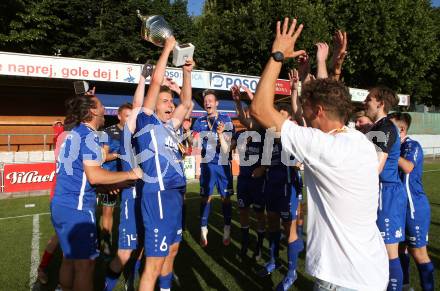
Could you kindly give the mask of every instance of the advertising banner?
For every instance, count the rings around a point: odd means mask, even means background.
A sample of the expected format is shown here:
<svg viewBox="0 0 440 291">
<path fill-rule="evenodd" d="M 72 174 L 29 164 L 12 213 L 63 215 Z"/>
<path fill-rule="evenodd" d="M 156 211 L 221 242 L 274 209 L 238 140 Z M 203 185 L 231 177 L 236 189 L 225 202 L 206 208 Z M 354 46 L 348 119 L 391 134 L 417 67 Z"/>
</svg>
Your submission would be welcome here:
<svg viewBox="0 0 440 291">
<path fill-rule="evenodd" d="M 50 189 L 55 182 L 55 163 L 42 163 L 20 164 L 4 164 L 4 171 L 3 175 L 4 179 L 4 192 L 22 192 L 38 190 L 46 190 Z"/>
</svg>

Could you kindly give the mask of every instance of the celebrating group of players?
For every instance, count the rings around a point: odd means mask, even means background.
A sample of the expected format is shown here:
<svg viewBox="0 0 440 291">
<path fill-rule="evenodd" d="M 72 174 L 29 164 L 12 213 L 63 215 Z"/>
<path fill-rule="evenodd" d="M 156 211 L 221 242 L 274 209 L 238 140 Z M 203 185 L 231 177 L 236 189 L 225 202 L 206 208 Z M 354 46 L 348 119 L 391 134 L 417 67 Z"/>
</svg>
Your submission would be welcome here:
<svg viewBox="0 0 440 291">
<path fill-rule="evenodd" d="M 232 86 L 231 92 L 239 118 L 246 129 L 236 133 L 229 117 L 217 111 L 218 100 L 214 91 L 204 90 L 203 99 L 206 115 L 196 120 L 191 132 L 189 118 L 192 108 L 191 73 L 195 63 L 189 59 L 183 67 L 182 89 L 164 76 L 168 58 L 175 45 L 174 37 L 169 37 L 155 66 L 145 64 L 131 105 L 123 105 L 119 111 L 120 123 L 105 136 L 98 132 L 104 121 L 104 106 L 94 94 L 72 98 L 67 104 L 65 127 L 68 132 L 61 143 L 57 164 L 57 182 L 51 206 L 52 221 L 63 252 L 59 281 L 63 290 L 93 290 L 94 260 L 98 255 L 95 211 L 98 191 L 109 209 L 103 210 L 103 228 L 108 232 L 100 238 L 106 242 L 111 232 L 112 200 L 120 194 L 120 215 L 118 249 L 106 272 L 105 290 L 113 290 L 123 271 L 129 290 L 145 256 L 139 290 L 154 290 L 157 279 L 161 290 L 170 290 L 173 278 L 173 265 L 182 235 L 186 181 L 182 161 L 186 153 L 185 142 L 201 148 L 200 205 L 201 246 L 208 246 L 208 219 L 215 187 L 221 196 L 224 221 L 223 244 L 229 246 L 231 229 L 233 184 L 231 169 L 231 151 L 235 149 L 240 156 L 240 170 L 237 182 L 237 191 L 241 230 L 241 256 L 248 256 L 250 206 L 254 210 L 257 221 L 257 239 L 254 256 L 260 258 L 267 229 L 271 259 L 260 269 L 259 276 L 268 276 L 280 266 L 279 253 L 282 225 L 288 245 L 288 271 L 276 290 L 289 290 L 296 280 L 297 257 L 304 248 L 302 236 L 302 168 L 308 195 L 308 222 L 306 270 L 317 279 L 315 290 L 402 290 L 404 284 L 408 284 L 409 252 L 414 258 L 419 271 L 423 290 L 433 290 L 433 268 L 426 251 L 430 218 L 428 201 L 422 187 L 423 153 L 419 143 L 406 136 L 411 120 L 408 114 L 400 113 L 387 116 L 392 107 L 397 105 L 396 94 L 383 86 L 371 90 L 365 102 L 366 124 L 357 124 L 367 135 L 345 126 L 349 120 L 351 105 L 348 90 L 339 80 L 347 45 L 347 33 L 336 32 L 332 71 L 328 74 L 326 64 L 329 49 L 326 43 L 318 43 L 316 80 L 309 70 L 309 58 L 305 51 L 294 51 L 294 45 L 303 28 L 286 19 L 282 26 L 279 21 L 271 56 L 263 73 L 255 95 L 246 87 Z M 291 102 L 274 104 L 274 89 L 283 61 L 295 57 L 299 58 L 299 71 L 293 70 L 289 74 L 292 90 Z M 240 99 L 242 94 L 252 101 L 249 108 L 243 108 Z M 173 103 L 174 92 L 181 98 L 178 106 Z M 145 83 L 149 76 L 150 84 L 145 95 Z M 301 98 L 297 95 L 302 82 Z"/>
</svg>

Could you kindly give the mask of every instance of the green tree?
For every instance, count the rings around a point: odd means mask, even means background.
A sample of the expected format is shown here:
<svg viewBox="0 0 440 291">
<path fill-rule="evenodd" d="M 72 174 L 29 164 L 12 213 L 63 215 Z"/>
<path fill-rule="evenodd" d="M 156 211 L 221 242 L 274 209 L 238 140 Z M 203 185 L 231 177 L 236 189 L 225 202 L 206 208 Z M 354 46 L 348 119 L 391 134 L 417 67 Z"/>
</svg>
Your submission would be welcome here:
<svg viewBox="0 0 440 291">
<path fill-rule="evenodd" d="M 311 3 L 305 0 L 284 1 L 272 1 L 253 0 L 249 1 L 208 1 L 205 6 L 204 13 L 195 20 L 195 26 L 198 33 L 195 41 L 199 66 L 210 70 L 259 75 L 269 56 L 274 35 L 276 20 L 296 16 L 300 22 L 306 23 L 306 29 L 304 30 L 298 45 L 299 48 L 313 49 L 313 44 L 319 40 L 330 38 L 325 12 L 325 6 L 319 2 Z M 218 10 L 216 5 L 228 6 L 227 10 Z"/>
<path fill-rule="evenodd" d="M 438 57 L 440 48 L 433 18 L 433 11 L 428 0 L 389 0 L 367 1 L 336 0 L 326 2 L 329 23 L 332 30 L 342 28 L 349 32 L 349 40 L 348 57 L 344 66 L 344 76 L 346 84 L 357 87 L 366 88 L 379 84 L 384 84 L 400 92 L 410 94 L 413 101 L 423 101 L 424 97 L 430 96 L 431 86 L 427 78 L 427 73 Z"/>
</svg>

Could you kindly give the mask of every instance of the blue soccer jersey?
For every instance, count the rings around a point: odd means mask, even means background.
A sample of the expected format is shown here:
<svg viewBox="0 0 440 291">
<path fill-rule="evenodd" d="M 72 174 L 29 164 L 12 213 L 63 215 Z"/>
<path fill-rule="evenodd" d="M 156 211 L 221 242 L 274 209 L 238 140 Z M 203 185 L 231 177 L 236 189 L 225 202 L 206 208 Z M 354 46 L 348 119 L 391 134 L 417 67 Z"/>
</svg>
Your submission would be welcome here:
<svg viewBox="0 0 440 291">
<path fill-rule="evenodd" d="M 104 129 L 104 133 L 107 134 L 108 140 L 105 144 L 108 145 L 109 149 L 109 153 L 119 153 L 120 148 L 121 144 L 121 139 L 122 131 L 118 126 L 117 124 L 111 126 Z M 120 171 L 121 169 L 121 162 L 118 158 L 114 160 L 106 162 L 103 164 L 103 168 L 104 168 L 110 171 Z"/>
<path fill-rule="evenodd" d="M 79 210 L 90 210 L 94 211 L 96 206 L 96 193 L 94 189 L 87 179 L 84 169 L 83 162 L 87 160 L 96 161 L 102 164 L 102 145 L 99 140 L 98 132 L 81 123 L 67 134 L 61 146 L 57 162 L 57 177 L 54 197 L 51 203 L 58 205 Z"/>
<path fill-rule="evenodd" d="M 130 131 L 126 125 L 121 133 L 120 140 L 119 152 L 120 156 L 120 160 L 122 171 L 130 171 L 136 168 L 135 151 L 134 147 L 135 145 L 135 141 L 132 136 Z M 135 186 L 132 187 L 124 188 L 121 194 L 121 200 L 125 200 L 131 198 L 136 198 L 141 196 L 141 193 L 137 194 Z M 137 184 L 136 188 L 143 189 L 138 185 L 142 184 L 142 180 L 140 179 L 135 183 Z"/>
<path fill-rule="evenodd" d="M 218 164 L 220 157 L 220 143 L 218 139 L 217 132 L 217 127 L 219 122 L 222 122 L 225 126 L 225 133 L 230 133 L 234 134 L 234 127 L 230 117 L 224 114 L 218 113 L 217 117 L 210 117 L 210 118 L 206 115 L 197 119 L 193 126 L 193 131 L 201 134 L 202 142 L 202 153 L 201 151 L 202 158 L 206 159 L 208 163 Z M 208 132 L 213 134 L 212 138 L 208 137 Z M 229 160 L 231 160 L 231 156 L 229 154 Z"/>
<path fill-rule="evenodd" d="M 136 142 L 137 160 L 143 171 L 144 192 L 156 193 L 158 191 L 181 188 L 186 186 L 186 181 L 184 175 L 182 160 L 182 155 L 178 147 L 178 138 L 170 120 L 167 124 L 160 121 L 156 114 L 148 115 L 143 112 L 137 116 L 136 125 L 136 131 L 134 135 Z"/>
<path fill-rule="evenodd" d="M 241 131 L 236 133 L 235 138 L 237 141 L 237 147 L 240 158 L 239 176 L 244 177 L 251 177 L 254 170 L 261 165 L 261 158 L 263 150 L 264 136 L 259 133 L 260 137 L 259 141 L 256 140 L 249 135 L 249 131 Z"/>
<path fill-rule="evenodd" d="M 428 236 L 431 212 L 429 201 L 424 191 L 422 182 L 423 168 L 423 150 L 420 144 L 416 141 L 408 137 L 407 136 L 401 146 L 401 157 L 413 163 L 414 167 L 412 171 L 408 174 L 400 170 L 400 174 L 408 199 L 408 205 L 407 209 L 405 230 L 406 236 L 406 243 L 411 247 L 416 248 L 425 247 L 428 243 Z"/>
<path fill-rule="evenodd" d="M 400 156 L 400 139 L 398 129 L 388 117 L 385 117 L 375 123 L 368 134 L 377 148 L 377 150 L 381 150 L 383 152 L 388 154 L 388 156 L 382 172 L 380 173 L 379 177 L 380 183 L 400 183 L 398 171 L 398 160 Z"/>
<path fill-rule="evenodd" d="M 410 174 L 406 174 L 400 170 L 400 177 L 407 191 L 408 191 L 413 195 L 425 195 L 422 182 L 423 168 L 423 162 L 424 158 L 422 146 L 418 142 L 407 137 L 401 146 L 401 157 L 413 163 L 414 167 Z"/>
</svg>

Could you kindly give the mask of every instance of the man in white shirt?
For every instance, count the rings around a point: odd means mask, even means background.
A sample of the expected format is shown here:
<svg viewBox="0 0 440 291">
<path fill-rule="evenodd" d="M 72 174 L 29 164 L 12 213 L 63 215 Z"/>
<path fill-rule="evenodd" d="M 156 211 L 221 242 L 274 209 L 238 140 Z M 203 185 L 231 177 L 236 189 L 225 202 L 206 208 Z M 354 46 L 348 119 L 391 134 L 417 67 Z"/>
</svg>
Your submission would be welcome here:
<svg viewBox="0 0 440 291">
<path fill-rule="evenodd" d="M 347 88 L 340 82 L 327 79 L 313 81 L 304 86 L 302 93 L 303 105 L 303 115 L 310 128 L 301 127 L 283 117 L 273 107 L 275 86 L 284 59 L 293 58 L 305 53 L 304 51 L 294 51 L 294 45 L 302 30 L 302 24 L 295 30 L 296 22 L 295 18 L 290 26 L 286 17 L 282 28 L 280 22 L 277 23 L 276 37 L 272 47 L 272 54 L 264 70 L 251 106 L 251 114 L 262 125 L 268 128 L 275 127 L 281 134 L 283 148 L 288 152 L 304 162 L 304 181 L 309 195 L 308 208 L 306 271 L 316 278 L 315 290 L 386 290 L 388 283 L 388 261 L 386 249 L 376 224 L 378 203 L 378 162 L 375 148 L 362 133 L 343 126 L 348 118 L 351 106 L 351 99 Z"/>
</svg>

